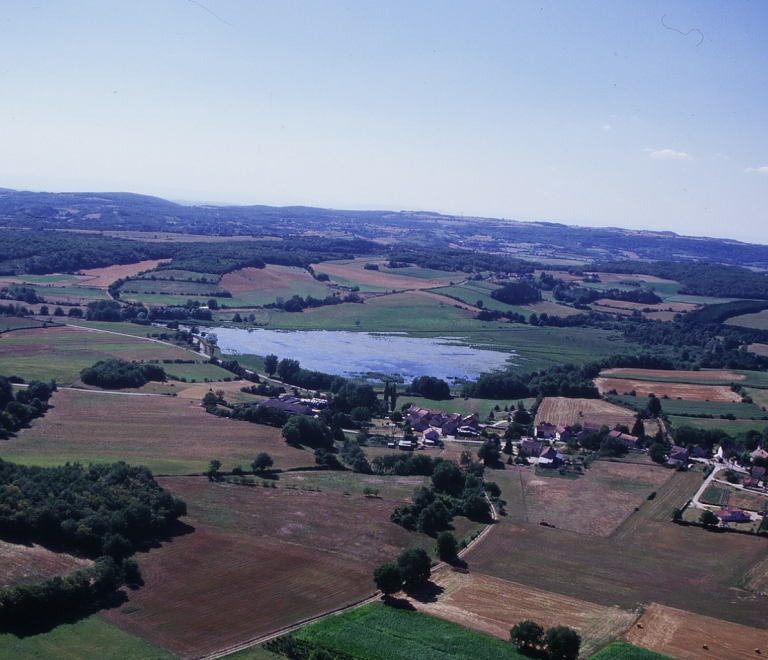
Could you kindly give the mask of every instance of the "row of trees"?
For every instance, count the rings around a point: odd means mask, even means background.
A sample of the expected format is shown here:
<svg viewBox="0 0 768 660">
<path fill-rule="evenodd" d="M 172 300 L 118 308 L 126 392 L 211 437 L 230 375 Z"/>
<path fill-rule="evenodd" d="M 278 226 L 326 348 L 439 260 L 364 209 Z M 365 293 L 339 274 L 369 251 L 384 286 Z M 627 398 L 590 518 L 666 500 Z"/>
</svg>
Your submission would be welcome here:
<svg viewBox="0 0 768 660">
<path fill-rule="evenodd" d="M 166 375 L 163 367 L 157 364 L 131 362 L 121 359 L 100 360 L 90 367 L 83 369 L 80 373 L 80 378 L 84 383 L 107 389 L 138 388 L 150 381 L 165 381 Z"/>
<path fill-rule="evenodd" d="M 0 439 L 7 439 L 11 433 L 14 433 L 27 424 L 33 419 L 44 414 L 48 407 L 48 402 L 56 388 L 55 382 L 45 383 L 38 381 L 32 381 L 25 387 L 19 387 L 15 394 L 10 379 L 0 376 Z M 13 377 L 14 382 L 23 384 L 23 379 Z"/>
<path fill-rule="evenodd" d="M 524 620 L 510 629 L 510 641 L 523 653 L 532 657 L 541 658 L 548 660 L 577 660 L 580 651 L 581 637 L 573 630 L 565 626 L 555 626 L 546 630 L 536 622 L 529 620 Z"/>
</svg>

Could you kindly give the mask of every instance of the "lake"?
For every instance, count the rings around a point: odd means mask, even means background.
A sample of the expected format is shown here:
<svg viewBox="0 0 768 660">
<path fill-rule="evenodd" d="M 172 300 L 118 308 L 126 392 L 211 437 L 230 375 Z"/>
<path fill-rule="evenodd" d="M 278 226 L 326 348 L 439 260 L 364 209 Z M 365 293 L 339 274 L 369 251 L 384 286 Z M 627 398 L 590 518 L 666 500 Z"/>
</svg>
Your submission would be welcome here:
<svg viewBox="0 0 768 660">
<path fill-rule="evenodd" d="M 461 338 L 440 337 L 434 338 L 419 338 L 395 334 L 337 331 L 281 331 L 261 329 L 220 328 L 211 328 L 218 338 L 218 345 L 223 355 L 253 354 L 262 356 L 270 354 L 298 360 L 303 368 L 341 376 L 354 376 L 371 372 L 401 377 L 407 382 L 418 376 L 429 375 L 449 381 L 459 378 L 473 380 L 482 372 L 502 367 L 517 354 L 471 347 L 462 343 Z"/>
</svg>

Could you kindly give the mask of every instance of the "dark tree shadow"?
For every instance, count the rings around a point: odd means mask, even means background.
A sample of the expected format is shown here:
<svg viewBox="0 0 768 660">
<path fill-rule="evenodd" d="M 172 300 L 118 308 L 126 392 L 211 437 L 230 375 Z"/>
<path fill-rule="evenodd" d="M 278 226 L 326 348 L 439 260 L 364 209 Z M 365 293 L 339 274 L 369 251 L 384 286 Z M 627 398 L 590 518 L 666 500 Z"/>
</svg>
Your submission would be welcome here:
<svg viewBox="0 0 768 660">
<path fill-rule="evenodd" d="M 464 572 L 468 573 L 469 571 L 467 570 L 468 566 L 467 562 L 459 557 L 456 557 L 446 562 L 451 567 L 454 572 Z"/>
<path fill-rule="evenodd" d="M 412 611 L 416 611 L 415 607 L 408 599 L 404 598 L 396 598 L 392 596 L 383 596 L 382 599 L 383 604 L 387 606 L 395 609 L 399 609 Z"/>
<path fill-rule="evenodd" d="M 152 549 L 156 549 L 161 547 L 165 543 L 173 543 L 174 539 L 191 534 L 195 531 L 195 527 L 179 520 L 178 519 L 161 532 L 155 535 L 154 538 L 145 540 L 139 543 L 135 544 L 135 551 L 144 553 Z"/>
<path fill-rule="evenodd" d="M 438 596 L 444 592 L 444 588 L 431 581 L 428 582 L 417 587 L 413 587 L 406 590 L 409 596 L 421 603 L 432 603 L 437 602 Z"/>
</svg>

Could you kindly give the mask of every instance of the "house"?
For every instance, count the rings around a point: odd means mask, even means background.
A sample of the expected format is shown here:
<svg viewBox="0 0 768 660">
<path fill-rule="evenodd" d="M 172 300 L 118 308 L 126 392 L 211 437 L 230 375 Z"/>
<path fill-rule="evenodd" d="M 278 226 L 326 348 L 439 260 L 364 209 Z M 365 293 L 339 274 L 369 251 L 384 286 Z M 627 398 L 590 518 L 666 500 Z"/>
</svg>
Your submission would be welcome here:
<svg viewBox="0 0 768 660">
<path fill-rule="evenodd" d="M 766 469 L 765 467 L 752 466 L 751 471 L 751 476 L 759 481 L 765 481 Z"/>
<path fill-rule="evenodd" d="M 705 459 L 711 457 L 711 451 L 704 445 L 698 445 L 693 448 L 692 455 L 697 458 L 701 458 Z"/>
<path fill-rule="evenodd" d="M 398 443 L 398 449 L 403 450 L 410 451 L 414 449 L 414 444 L 410 441 L 404 440 L 400 440 Z"/>
<path fill-rule="evenodd" d="M 572 437 L 572 430 L 570 426 L 561 424 L 556 427 L 555 432 L 555 440 L 565 443 Z"/>
<path fill-rule="evenodd" d="M 556 434 L 557 427 L 551 424 L 545 422 L 545 423 L 540 424 L 535 427 L 535 435 L 537 438 L 550 439 L 554 438 Z"/>
<path fill-rule="evenodd" d="M 613 430 L 608 433 L 608 437 L 620 440 L 622 442 L 628 447 L 634 449 L 639 447 L 639 438 L 622 432 L 617 430 Z"/>
<path fill-rule="evenodd" d="M 602 425 L 596 423 L 588 422 L 582 422 L 582 431 L 586 433 L 600 432 Z"/>
<path fill-rule="evenodd" d="M 686 448 L 679 448 L 674 448 L 667 461 L 667 465 L 674 467 L 678 467 L 680 465 L 687 465 L 691 456 Z"/>
<path fill-rule="evenodd" d="M 530 439 L 523 439 L 520 447 L 521 451 L 525 452 L 528 456 L 539 457 L 542 451 L 543 447 L 543 442 Z"/>
<path fill-rule="evenodd" d="M 553 447 L 549 447 L 547 450 L 540 454 L 538 462 L 539 467 L 546 468 L 558 468 L 562 463 L 562 454 L 556 451 Z"/>
<path fill-rule="evenodd" d="M 714 512 L 722 523 L 731 523 L 750 522 L 751 518 L 748 513 L 736 507 L 727 506 L 722 509 L 716 510 Z"/>
<path fill-rule="evenodd" d="M 761 448 L 759 448 L 752 452 L 751 452 L 750 456 L 753 461 L 758 458 L 763 459 L 768 459 L 768 452 Z"/>
<path fill-rule="evenodd" d="M 439 440 L 441 435 L 440 430 L 431 427 L 422 434 L 425 440 L 433 441 L 433 443 Z"/>
</svg>

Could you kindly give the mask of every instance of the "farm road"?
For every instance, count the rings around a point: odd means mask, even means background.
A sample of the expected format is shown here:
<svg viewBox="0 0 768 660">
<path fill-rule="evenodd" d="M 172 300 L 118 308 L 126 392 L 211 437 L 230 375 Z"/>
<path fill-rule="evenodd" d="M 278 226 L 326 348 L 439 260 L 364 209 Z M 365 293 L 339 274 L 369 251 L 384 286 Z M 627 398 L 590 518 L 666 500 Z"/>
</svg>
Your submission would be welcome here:
<svg viewBox="0 0 768 660">
<path fill-rule="evenodd" d="M 344 612 L 375 602 L 380 599 L 381 593 L 377 591 L 365 598 L 345 606 L 308 618 L 296 623 L 210 654 L 197 657 L 193 660 L 215 660 L 264 643 L 279 636 L 293 632 L 307 625 Z M 495 508 L 486 494 L 486 498 L 491 506 L 492 523 L 488 525 L 462 550 L 458 554 L 459 559 L 479 542 L 485 538 L 498 520 L 498 516 Z M 431 570 L 435 571 L 447 566 L 446 562 L 440 562 Z"/>
</svg>

